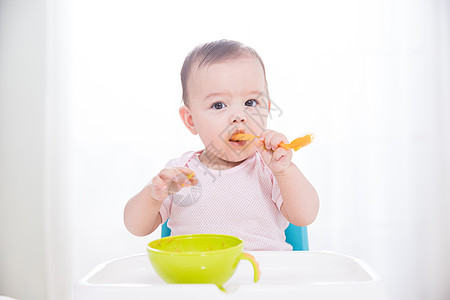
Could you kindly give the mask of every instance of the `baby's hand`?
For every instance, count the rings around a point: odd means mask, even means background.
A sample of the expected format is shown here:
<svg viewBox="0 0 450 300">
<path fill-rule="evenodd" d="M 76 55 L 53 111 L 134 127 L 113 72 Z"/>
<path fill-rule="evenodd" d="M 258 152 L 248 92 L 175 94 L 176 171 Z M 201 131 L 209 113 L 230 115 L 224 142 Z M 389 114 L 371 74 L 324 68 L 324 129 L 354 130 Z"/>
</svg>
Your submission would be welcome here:
<svg viewBox="0 0 450 300">
<path fill-rule="evenodd" d="M 286 137 L 282 134 L 272 130 L 264 130 L 260 135 L 260 139 L 256 141 L 257 150 L 259 151 L 264 161 L 272 171 L 274 174 L 281 173 L 291 165 L 292 154 L 292 150 L 288 150 L 278 146 L 282 142 L 289 143 Z"/>
<path fill-rule="evenodd" d="M 150 187 L 150 193 L 152 198 L 158 201 L 162 201 L 170 195 L 178 192 L 181 188 L 195 185 L 199 182 L 195 177 L 195 173 L 188 168 L 180 167 L 174 168 L 166 168 L 160 171 L 158 175 L 153 178 Z"/>
</svg>

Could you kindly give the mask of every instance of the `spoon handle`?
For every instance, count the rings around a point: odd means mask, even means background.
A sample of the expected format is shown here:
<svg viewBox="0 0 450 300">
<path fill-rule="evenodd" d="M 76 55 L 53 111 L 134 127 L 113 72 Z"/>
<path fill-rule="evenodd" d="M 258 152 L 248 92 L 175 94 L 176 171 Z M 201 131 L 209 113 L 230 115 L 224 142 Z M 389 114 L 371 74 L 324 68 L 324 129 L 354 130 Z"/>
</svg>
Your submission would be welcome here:
<svg viewBox="0 0 450 300">
<path fill-rule="evenodd" d="M 313 133 L 308 133 L 296 139 L 291 142 L 291 143 L 287 144 L 283 142 L 280 143 L 279 146 L 286 149 L 292 149 L 295 151 L 299 150 L 299 149 L 308 145 L 315 140 L 315 136 Z M 249 134 L 238 133 L 234 135 L 233 134 L 233 138 L 237 140 L 247 140 L 252 141 L 255 137 L 259 139 L 259 136 L 257 136 Z"/>
</svg>

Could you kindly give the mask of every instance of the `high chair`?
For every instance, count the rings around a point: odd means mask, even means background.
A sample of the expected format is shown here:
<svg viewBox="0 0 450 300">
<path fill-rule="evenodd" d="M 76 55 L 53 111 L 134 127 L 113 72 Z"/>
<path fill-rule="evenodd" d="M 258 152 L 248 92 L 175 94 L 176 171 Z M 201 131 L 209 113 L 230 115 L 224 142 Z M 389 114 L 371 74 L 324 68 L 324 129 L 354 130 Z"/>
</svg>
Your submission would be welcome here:
<svg viewBox="0 0 450 300">
<path fill-rule="evenodd" d="M 301 227 L 291 224 L 285 229 L 286 242 L 292 245 L 294 251 L 308 251 L 309 247 L 307 231 L 307 227 Z M 171 235 L 171 230 L 167 224 L 168 220 L 161 226 L 161 237 L 166 237 Z"/>
<path fill-rule="evenodd" d="M 112 260 L 99 265 L 75 284 L 72 300 L 78 300 L 92 299 L 99 300 L 158 299 L 158 298 L 171 299 L 197 298 L 206 299 L 224 299 L 243 300 L 257 298 L 277 298 L 296 299 L 300 297 L 305 299 L 326 300 L 330 299 L 339 300 L 388 300 L 382 278 L 365 262 L 359 259 L 326 251 L 246 251 L 255 258 L 260 266 L 262 273 L 261 279 L 256 285 L 249 274 L 250 265 L 246 264 L 247 270 L 240 267 L 222 290 L 213 284 L 168 284 L 158 276 L 156 271 L 149 261 L 149 256 L 145 253 Z M 286 241 L 292 244 L 295 250 L 308 250 L 306 227 L 299 227 L 291 225 L 286 230 Z M 162 226 L 162 237 L 170 235 L 170 230 L 165 222 Z M 230 292 L 224 295 L 224 290 Z M 188 260 L 192 259 L 187 255 Z"/>
</svg>

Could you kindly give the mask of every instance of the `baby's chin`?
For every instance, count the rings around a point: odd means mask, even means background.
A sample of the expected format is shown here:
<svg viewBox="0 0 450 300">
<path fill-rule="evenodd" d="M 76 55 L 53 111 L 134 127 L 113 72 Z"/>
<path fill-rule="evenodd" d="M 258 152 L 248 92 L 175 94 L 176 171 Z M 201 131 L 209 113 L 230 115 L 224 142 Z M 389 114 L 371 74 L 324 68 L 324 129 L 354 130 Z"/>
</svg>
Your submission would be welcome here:
<svg viewBox="0 0 450 300">
<path fill-rule="evenodd" d="M 238 165 L 249 158 L 253 156 L 257 150 L 254 145 L 249 144 L 249 145 L 242 147 L 231 147 L 227 145 L 219 150 L 215 149 L 209 149 L 205 147 L 206 152 L 203 152 L 200 156 L 200 160 L 204 165 L 213 169 L 225 169 L 233 167 Z"/>
<path fill-rule="evenodd" d="M 255 149 L 257 148 L 253 147 L 250 149 L 246 149 L 240 152 L 234 151 L 231 152 L 228 156 L 223 158 L 225 160 L 233 164 L 238 164 L 253 156 L 257 150 Z"/>
</svg>

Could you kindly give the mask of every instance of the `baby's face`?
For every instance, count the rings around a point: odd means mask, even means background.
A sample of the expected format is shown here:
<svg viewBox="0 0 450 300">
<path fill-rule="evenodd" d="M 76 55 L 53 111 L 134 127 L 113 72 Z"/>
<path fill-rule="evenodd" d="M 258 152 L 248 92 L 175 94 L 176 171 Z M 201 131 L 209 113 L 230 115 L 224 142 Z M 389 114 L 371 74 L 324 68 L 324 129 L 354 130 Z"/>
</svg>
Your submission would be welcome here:
<svg viewBox="0 0 450 300">
<path fill-rule="evenodd" d="M 192 72 L 188 82 L 189 105 L 195 130 L 199 135 L 208 152 L 223 160 L 230 162 L 240 162 L 255 153 L 256 149 L 252 142 L 236 142 L 229 140 L 235 132 L 258 135 L 266 129 L 269 106 L 266 83 L 262 66 L 255 57 L 243 57 L 207 66 Z"/>
</svg>

